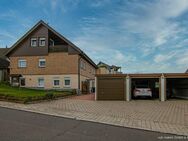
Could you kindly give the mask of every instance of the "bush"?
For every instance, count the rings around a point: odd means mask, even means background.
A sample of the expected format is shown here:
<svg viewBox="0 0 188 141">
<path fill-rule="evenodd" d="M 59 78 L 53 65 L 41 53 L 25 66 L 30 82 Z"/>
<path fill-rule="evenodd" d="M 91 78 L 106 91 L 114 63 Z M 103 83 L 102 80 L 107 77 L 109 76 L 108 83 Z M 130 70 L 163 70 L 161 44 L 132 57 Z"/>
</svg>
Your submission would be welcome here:
<svg viewBox="0 0 188 141">
<path fill-rule="evenodd" d="M 48 99 L 54 99 L 54 96 L 52 92 L 48 92 L 47 94 L 46 92 L 45 98 Z"/>
<path fill-rule="evenodd" d="M 24 104 L 32 101 L 32 97 L 27 97 L 23 99 Z"/>
<path fill-rule="evenodd" d="M 0 83 L 2 85 L 8 85 L 9 87 L 10 83 L 7 81 L 3 81 L 1 82 Z"/>
<path fill-rule="evenodd" d="M 76 95 L 77 94 L 77 90 L 75 89 L 73 89 L 72 92 L 73 95 Z"/>
</svg>

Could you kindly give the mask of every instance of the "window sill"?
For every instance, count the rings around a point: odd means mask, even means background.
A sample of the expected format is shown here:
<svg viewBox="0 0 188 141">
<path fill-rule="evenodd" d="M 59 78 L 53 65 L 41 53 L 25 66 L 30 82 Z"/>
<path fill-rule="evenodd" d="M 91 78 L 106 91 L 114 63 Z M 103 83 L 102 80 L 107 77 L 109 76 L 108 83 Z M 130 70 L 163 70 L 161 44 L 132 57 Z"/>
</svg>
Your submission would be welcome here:
<svg viewBox="0 0 188 141">
<path fill-rule="evenodd" d="M 64 88 L 71 88 L 71 86 L 69 84 L 68 86 L 64 86 Z"/>
<path fill-rule="evenodd" d="M 60 88 L 60 86 L 53 86 L 53 88 Z"/>
<path fill-rule="evenodd" d="M 36 86 L 39 88 L 44 88 L 44 86 Z"/>
</svg>

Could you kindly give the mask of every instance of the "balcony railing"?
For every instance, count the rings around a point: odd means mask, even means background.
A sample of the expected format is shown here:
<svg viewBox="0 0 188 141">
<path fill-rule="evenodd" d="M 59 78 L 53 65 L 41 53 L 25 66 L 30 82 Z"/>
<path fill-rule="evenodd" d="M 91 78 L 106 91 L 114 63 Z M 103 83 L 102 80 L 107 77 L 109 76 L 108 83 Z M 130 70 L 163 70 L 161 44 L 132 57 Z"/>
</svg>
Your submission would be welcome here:
<svg viewBox="0 0 188 141">
<path fill-rule="evenodd" d="M 67 52 L 68 50 L 68 46 L 66 45 L 55 45 L 53 46 L 49 46 L 49 52 Z"/>
</svg>

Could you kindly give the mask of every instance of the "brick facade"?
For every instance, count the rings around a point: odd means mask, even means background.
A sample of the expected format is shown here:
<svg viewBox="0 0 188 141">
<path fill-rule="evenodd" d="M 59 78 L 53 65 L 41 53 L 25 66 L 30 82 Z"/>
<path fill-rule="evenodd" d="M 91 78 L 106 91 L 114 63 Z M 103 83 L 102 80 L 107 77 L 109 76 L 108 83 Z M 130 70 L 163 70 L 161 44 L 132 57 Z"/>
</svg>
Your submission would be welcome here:
<svg viewBox="0 0 188 141">
<path fill-rule="evenodd" d="M 33 75 L 50 75 L 69 74 L 77 74 L 78 72 L 78 55 L 68 55 L 68 53 L 58 52 L 60 53 L 50 53 L 46 56 L 24 56 L 14 57 L 10 57 L 10 74 L 17 74 L 28 75 L 26 74 Z M 25 68 L 19 68 L 18 65 L 18 60 L 20 59 L 25 59 L 27 62 L 27 67 Z M 46 59 L 46 65 L 44 68 L 40 68 L 39 65 L 39 59 Z"/>
</svg>

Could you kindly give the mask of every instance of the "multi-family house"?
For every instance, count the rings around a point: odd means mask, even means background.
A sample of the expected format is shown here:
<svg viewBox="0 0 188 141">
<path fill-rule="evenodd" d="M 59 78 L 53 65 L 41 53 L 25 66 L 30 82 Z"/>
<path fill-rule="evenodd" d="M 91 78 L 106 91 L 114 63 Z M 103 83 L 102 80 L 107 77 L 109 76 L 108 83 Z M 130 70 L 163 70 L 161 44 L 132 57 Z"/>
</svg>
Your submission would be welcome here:
<svg viewBox="0 0 188 141">
<path fill-rule="evenodd" d="M 40 21 L 32 28 L 20 39 L 13 45 L 6 55 L 10 61 L 10 80 L 12 85 L 17 85 L 21 87 L 37 88 L 50 89 L 75 89 L 88 92 L 94 85 L 94 79 L 97 66 L 84 52 L 71 42 L 43 21 Z"/>
<path fill-rule="evenodd" d="M 111 65 L 111 66 L 105 63 L 101 62 L 99 62 L 97 66 L 98 66 L 97 73 L 98 74 L 121 74 L 122 72 L 121 71 L 121 67 L 113 65 Z"/>
</svg>

